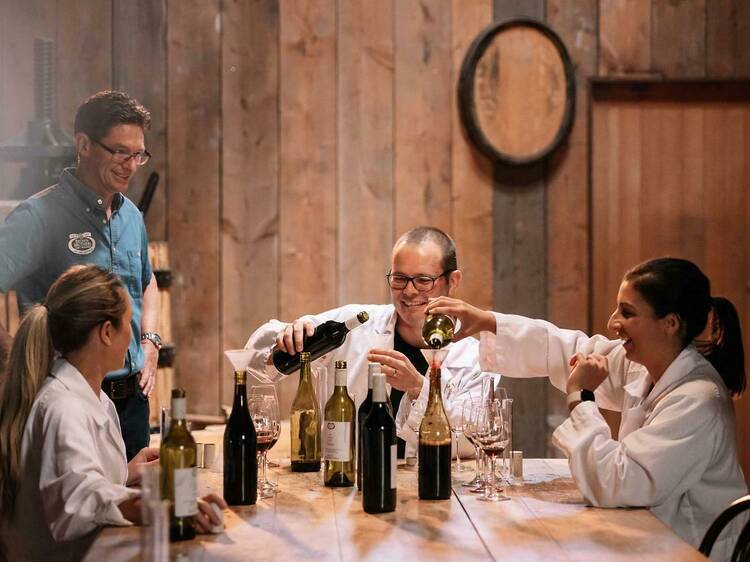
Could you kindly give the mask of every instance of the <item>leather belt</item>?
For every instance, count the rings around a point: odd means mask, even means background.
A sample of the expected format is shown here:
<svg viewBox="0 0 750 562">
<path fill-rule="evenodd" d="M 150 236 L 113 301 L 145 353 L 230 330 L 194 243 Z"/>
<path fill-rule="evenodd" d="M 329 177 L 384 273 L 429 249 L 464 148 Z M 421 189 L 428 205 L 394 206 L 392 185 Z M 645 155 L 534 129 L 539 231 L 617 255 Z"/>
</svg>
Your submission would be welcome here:
<svg viewBox="0 0 750 562">
<path fill-rule="evenodd" d="M 111 380 L 105 379 L 102 383 L 102 390 L 113 400 L 118 400 L 128 398 L 134 395 L 138 387 L 138 382 L 140 373 L 135 373 L 119 379 Z"/>
</svg>

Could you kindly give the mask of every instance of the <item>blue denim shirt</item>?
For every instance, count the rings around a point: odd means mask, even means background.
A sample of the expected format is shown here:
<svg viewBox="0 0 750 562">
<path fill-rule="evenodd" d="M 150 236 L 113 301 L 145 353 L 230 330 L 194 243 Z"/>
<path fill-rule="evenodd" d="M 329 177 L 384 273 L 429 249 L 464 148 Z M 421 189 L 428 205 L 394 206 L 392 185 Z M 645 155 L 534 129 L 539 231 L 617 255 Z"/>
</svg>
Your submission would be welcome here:
<svg viewBox="0 0 750 562">
<path fill-rule="evenodd" d="M 57 277 L 74 264 L 94 264 L 118 275 L 131 296 L 133 309 L 132 324 L 132 337 L 123 369 L 107 374 L 108 378 L 118 378 L 141 370 L 145 361 L 141 347 L 141 315 L 143 292 L 150 281 L 152 272 L 148 257 L 147 235 L 142 215 L 133 202 L 118 193 L 113 200 L 111 219 L 107 219 L 102 199 L 82 183 L 74 174 L 74 168 L 63 170 L 59 183 L 34 195 L 15 208 L 0 227 L 0 291 L 16 290 L 21 314 L 34 304 L 44 300 L 48 290 Z"/>
</svg>

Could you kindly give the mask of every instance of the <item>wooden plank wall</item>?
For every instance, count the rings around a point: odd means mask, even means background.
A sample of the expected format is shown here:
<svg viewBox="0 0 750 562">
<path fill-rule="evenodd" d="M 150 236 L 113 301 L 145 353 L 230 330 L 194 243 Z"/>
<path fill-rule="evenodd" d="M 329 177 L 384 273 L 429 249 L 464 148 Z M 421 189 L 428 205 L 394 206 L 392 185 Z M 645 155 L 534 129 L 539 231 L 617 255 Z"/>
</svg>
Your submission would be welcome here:
<svg viewBox="0 0 750 562">
<path fill-rule="evenodd" d="M 241 345 L 255 326 L 272 316 L 288 320 L 303 313 L 353 301 L 383 302 L 388 296 L 383 278 L 395 236 L 423 221 L 446 229 L 456 237 L 465 278 L 462 296 L 482 306 L 546 317 L 567 327 L 591 328 L 590 204 L 588 79 L 592 77 L 747 77 L 750 70 L 750 7 L 743 0 L 475 0 L 388 0 L 382 1 L 280 0 L 5 0 L 0 9 L 0 141 L 22 130 L 33 112 L 32 59 L 36 34 L 58 39 L 60 121 L 69 126 L 74 108 L 89 91 L 110 86 L 125 88 L 154 111 L 154 128 L 147 138 L 155 160 L 135 180 L 131 194 L 136 200 L 151 169 L 161 173 L 160 187 L 147 220 L 151 239 L 168 239 L 174 272 L 173 328 L 177 347 L 177 377 L 193 398 L 191 409 L 211 414 L 230 399 L 229 368 L 220 350 Z M 495 167 L 469 146 L 456 114 L 455 83 L 465 49 L 478 31 L 495 20 L 526 14 L 546 21 L 564 39 L 576 68 L 577 117 L 568 143 L 547 162 L 524 170 Z M 529 456 L 543 455 L 549 430 L 563 410 L 558 395 L 542 382 L 516 386 L 518 427 L 526 432 L 521 444 Z M 3 198 L 18 166 L 0 164 Z M 623 130 L 620 149 L 626 151 L 636 130 Z M 291 381 L 284 389 L 285 401 L 294 389 Z M 622 127 L 638 127 L 626 118 Z"/>
</svg>

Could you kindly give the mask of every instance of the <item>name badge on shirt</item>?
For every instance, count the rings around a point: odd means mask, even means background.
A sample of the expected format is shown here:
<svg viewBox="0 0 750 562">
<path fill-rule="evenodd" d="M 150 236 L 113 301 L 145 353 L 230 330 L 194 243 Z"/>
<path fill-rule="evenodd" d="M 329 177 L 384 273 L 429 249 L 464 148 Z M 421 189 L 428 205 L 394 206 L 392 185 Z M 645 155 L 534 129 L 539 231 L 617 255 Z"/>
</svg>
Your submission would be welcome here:
<svg viewBox="0 0 750 562">
<path fill-rule="evenodd" d="M 87 255 L 92 253 L 95 249 L 96 243 L 90 232 L 84 232 L 82 233 L 70 233 L 69 238 L 68 247 L 71 252 L 78 255 Z"/>
</svg>

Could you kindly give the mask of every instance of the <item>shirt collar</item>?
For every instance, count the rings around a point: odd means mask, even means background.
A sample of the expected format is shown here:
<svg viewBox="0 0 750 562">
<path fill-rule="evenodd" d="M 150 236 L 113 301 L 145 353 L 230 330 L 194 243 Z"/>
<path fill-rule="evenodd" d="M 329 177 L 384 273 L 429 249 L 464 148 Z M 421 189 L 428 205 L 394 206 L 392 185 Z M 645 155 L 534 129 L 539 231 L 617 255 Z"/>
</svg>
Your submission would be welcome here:
<svg viewBox="0 0 750 562">
<path fill-rule="evenodd" d="M 699 376 L 703 377 L 707 376 L 721 380 L 720 376 L 713 367 L 697 350 L 691 343 L 682 350 L 669 366 L 655 385 L 644 402 L 647 406 L 655 401 L 662 395 L 688 380 Z"/>
<path fill-rule="evenodd" d="M 60 177 L 60 182 L 72 190 L 88 208 L 95 209 L 105 212 L 104 203 L 102 197 L 84 184 L 75 174 L 76 168 L 73 167 L 64 169 Z M 116 193 L 113 198 L 111 208 L 113 213 L 119 210 L 124 201 L 124 196 L 120 193 Z"/>
<path fill-rule="evenodd" d="M 69 391 L 75 394 L 91 406 L 91 412 L 98 424 L 102 426 L 110 420 L 106 410 L 105 397 L 104 393 L 100 389 L 98 397 L 93 391 L 91 387 L 81 373 L 71 364 L 62 358 L 57 358 L 53 364 L 50 375 L 58 381 Z"/>
</svg>

